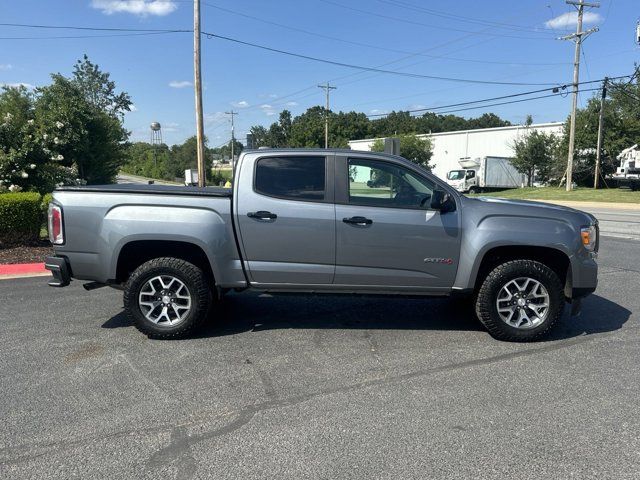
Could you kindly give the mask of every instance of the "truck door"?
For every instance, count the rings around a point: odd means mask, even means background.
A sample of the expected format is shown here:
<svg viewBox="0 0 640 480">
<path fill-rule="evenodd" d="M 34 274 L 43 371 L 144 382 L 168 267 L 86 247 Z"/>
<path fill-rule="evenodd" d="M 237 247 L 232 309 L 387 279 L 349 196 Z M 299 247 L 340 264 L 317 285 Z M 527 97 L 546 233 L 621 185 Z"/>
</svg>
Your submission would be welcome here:
<svg viewBox="0 0 640 480">
<path fill-rule="evenodd" d="M 240 243 L 247 272 L 252 283 L 262 285 L 276 285 L 291 284 L 296 286 L 332 284 L 335 267 L 335 206 L 333 202 L 334 155 L 325 155 L 298 153 L 294 156 L 287 154 L 266 154 L 262 156 L 246 155 L 240 165 L 234 202 Z"/>
<path fill-rule="evenodd" d="M 334 284 L 354 285 L 372 288 L 379 287 L 413 290 L 451 287 L 454 282 L 459 259 L 460 243 L 459 210 L 443 214 L 428 209 L 435 182 L 398 162 L 358 157 L 352 158 L 336 156 L 336 271 Z"/>
</svg>

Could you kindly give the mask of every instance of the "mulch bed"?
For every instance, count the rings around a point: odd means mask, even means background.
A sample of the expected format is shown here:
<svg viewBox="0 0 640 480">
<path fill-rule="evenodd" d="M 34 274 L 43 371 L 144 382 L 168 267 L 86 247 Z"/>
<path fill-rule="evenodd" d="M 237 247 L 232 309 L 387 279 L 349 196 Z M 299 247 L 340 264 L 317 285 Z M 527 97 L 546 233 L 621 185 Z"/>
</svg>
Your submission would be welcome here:
<svg viewBox="0 0 640 480">
<path fill-rule="evenodd" d="M 44 262 L 44 257 L 53 253 L 51 245 L 48 241 L 43 241 L 31 245 L 0 248 L 0 264 L 34 263 Z"/>
</svg>

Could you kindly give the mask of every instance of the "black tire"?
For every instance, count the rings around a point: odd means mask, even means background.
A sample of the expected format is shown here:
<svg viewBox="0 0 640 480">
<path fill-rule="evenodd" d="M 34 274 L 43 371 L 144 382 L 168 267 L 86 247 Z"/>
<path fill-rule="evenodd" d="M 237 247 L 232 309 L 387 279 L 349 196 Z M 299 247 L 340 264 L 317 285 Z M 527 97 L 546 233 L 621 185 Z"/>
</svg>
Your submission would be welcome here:
<svg viewBox="0 0 640 480">
<path fill-rule="evenodd" d="M 133 272 L 126 283 L 124 289 L 124 306 L 128 316 L 138 330 L 152 338 L 161 339 L 174 339 L 186 337 L 206 319 L 212 303 L 212 295 L 210 283 L 204 272 L 195 265 L 180 259 L 169 257 L 163 257 L 150 260 L 144 263 Z M 159 276 L 169 276 L 175 278 L 184 284 L 190 297 L 190 308 L 182 320 L 177 321 L 172 325 L 162 322 L 155 323 L 146 317 L 139 302 L 140 292 L 150 280 Z"/>
<path fill-rule="evenodd" d="M 517 342 L 526 342 L 539 340 L 549 333 L 561 317 L 564 306 L 564 293 L 562 284 L 557 274 L 551 269 L 540 262 L 529 260 L 512 260 L 497 266 L 484 279 L 475 299 L 475 309 L 478 318 L 492 336 L 499 340 Z M 525 277 L 538 281 L 545 288 L 549 298 L 549 306 L 545 317 L 540 324 L 529 328 L 518 328 L 503 321 L 498 312 L 497 299 L 502 289 L 508 282 Z"/>
<path fill-rule="evenodd" d="M 469 190 L 469 194 L 476 194 L 481 193 L 481 191 L 478 187 L 472 186 Z"/>
</svg>

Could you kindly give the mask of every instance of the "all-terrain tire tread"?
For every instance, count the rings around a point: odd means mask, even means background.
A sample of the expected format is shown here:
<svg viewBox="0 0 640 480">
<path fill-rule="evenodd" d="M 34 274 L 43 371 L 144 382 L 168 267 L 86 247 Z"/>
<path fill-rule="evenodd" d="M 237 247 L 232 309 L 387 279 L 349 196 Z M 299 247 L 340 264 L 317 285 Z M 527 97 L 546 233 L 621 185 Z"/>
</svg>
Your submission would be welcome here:
<svg viewBox="0 0 640 480">
<path fill-rule="evenodd" d="M 212 294 L 208 279 L 202 270 L 196 266 L 184 260 L 172 257 L 158 257 L 144 263 L 131 274 L 124 287 L 124 306 L 128 317 L 139 331 L 154 339 L 177 339 L 186 337 L 202 324 L 206 318 L 212 302 Z M 190 290 L 196 290 L 192 293 L 192 307 L 196 310 L 191 312 L 187 318 L 174 329 L 166 332 L 153 327 L 149 322 L 144 319 L 141 313 L 137 314 L 139 310 L 137 299 L 138 290 L 137 285 L 141 278 L 153 274 L 154 270 L 158 270 L 158 274 L 171 270 L 180 275 L 183 279 L 190 283 Z"/>
<path fill-rule="evenodd" d="M 486 276 L 475 298 L 475 309 L 477 317 L 491 335 L 498 340 L 514 342 L 526 342 L 537 341 L 546 336 L 559 320 L 562 314 L 564 305 L 562 284 L 556 273 L 549 267 L 539 262 L 532 260 L 511 260 L 497 266 Z M 500 288 L 511 278 L 528 275 L 534 275 L 545 280 L 545 285 L 550 297 L 550 304 L 548 317 L 540 326 L 530 330 L 519 330 L 504 323 L 494 311 L 495 289 Z"/>
</svg>

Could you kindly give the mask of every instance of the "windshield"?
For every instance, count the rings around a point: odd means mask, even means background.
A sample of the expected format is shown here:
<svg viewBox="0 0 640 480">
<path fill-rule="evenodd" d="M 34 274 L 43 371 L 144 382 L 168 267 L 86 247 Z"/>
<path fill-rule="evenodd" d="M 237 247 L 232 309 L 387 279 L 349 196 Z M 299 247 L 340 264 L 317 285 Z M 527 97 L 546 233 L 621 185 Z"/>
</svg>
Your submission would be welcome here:
<svg viewBox="0 0 640 480">
<path fill-rule="evenodd" d="M 448 172 L 447 177 L 448 180 L 460 180 L 465 178 L 465 170 L 453 170 Z"/>
</svg>

